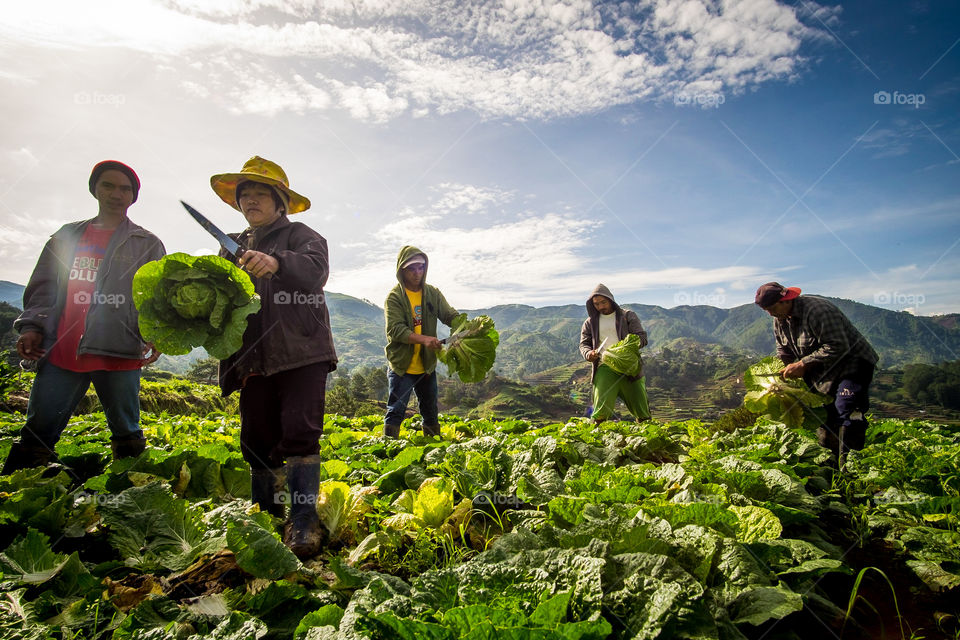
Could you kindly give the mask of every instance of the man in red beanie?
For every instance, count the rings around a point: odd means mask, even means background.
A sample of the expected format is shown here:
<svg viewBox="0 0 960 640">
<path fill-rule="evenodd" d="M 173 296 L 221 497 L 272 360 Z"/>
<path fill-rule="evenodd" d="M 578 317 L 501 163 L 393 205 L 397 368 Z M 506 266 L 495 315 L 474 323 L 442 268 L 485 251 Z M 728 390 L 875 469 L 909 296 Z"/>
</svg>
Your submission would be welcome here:
<svg viewBox="0 0 960 640">
<path fill-rule="evenodd" d="M 157 360 L 159 353 L 141 339 L 132 293 L 132 279 L 138 268 L 147 262 L 161 258 L 166 252 L 159 238 L 127 219 L 127 208 L 137 200 L 141 182 L 132 167 L 110 159 L 93 166 L 88 187 L 100 205 L 97 217 L 65 225 L 47 241 L 23 294 L 24 310 L 13 326 L 20 334 L 16 347 L 21 359 L 38 362 L 24 426 L 0 473 L 8 474 L 20 469 L 46 465 L 54 456 L 54 446 L 92 381 L 110 427 L 112 451 L 115 458 L 138 456 L 146 445 L 139 419 L 140 368 Z"/>
<path fill-rule="evenodd" d="M 867 423 L 864 415 L 869 407 L 869 388 L 879 356 L 866 339 L 835 305 L 820 297 L 800 295 L 801 289 L 770 282 L 759 287 L 754 302 L 775 318 L 774 328 L 778 356 L 786 366 L 780 373 L 785 378 L 802 378 L 808 385 L 834 398 L 834 403 L 827 406 L 828 422 L 817 430 L 821 445 L 835 451 L 842 469 L 848 449 L 860 449 L 864 446 Z"/>
</svg>

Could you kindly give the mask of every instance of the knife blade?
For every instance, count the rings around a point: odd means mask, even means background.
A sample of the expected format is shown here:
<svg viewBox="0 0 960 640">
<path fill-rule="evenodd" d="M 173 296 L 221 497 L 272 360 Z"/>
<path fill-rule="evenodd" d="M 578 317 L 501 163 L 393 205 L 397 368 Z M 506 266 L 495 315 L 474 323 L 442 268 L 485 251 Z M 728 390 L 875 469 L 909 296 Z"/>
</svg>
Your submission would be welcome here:
<svg viewBox="0 0 960 640">
<path fill-rule="evenodd" d="M 221 230 L 202 214 L 190 205 L 181 200 L 181 203 L 187 211 L 206 231 L 212 235 L 225 250 L 239 259 L 246 249 L 240 245 Z"/>
</svg>

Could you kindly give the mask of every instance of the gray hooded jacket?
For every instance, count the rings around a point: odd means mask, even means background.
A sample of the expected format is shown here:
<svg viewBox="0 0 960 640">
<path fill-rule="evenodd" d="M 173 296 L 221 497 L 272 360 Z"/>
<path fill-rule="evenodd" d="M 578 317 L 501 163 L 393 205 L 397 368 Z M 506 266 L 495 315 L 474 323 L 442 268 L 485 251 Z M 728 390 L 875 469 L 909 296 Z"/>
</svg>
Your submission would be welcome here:
<svg viewBox="0 0 960 640">
<path fill-rule="evenodd" d="M 590 352 L 599 346 L 599 312 L 594 305 L 592 300 L 594 296 L 601 295 L 609 299 L 613 305 L 618 339 L 621 340 L 631 333 L 639 336 L 641 348 L 648 344 L 647 335 L 636 313 L 632 311 L 623 309 L 618 305 L 609 289 L 604 284 L 598 284 L 588 298 L 586 302 L 588 317 L 583 323 L 581 331 L 580 351 L 585 360 Z M 593 376 L 595 376 L 600 361 L 593 361 Z M 641 370 L 641 374 L 632 379 L 637 379 L 643 375 Z"/>
<path fill-rule="evenodd" d="M 110 238 L 96 282 L 95 300 L 110 299 L 122 301 L 117 304 L 91 302 L 77 354 L 93 354 L 133 359 L 141 358 L 145 344 L 139 332 L 138 315 L 132 296 L 132 279 L 138 268 L 147 262 L 160 259 L 165 253 L 162 242 L 153 234 L 125 217 Z M 43 250 L 23 294 L 24 310 L 13 326 L 18 332 L 35 331 L 43 334 L 43 348 L 50 350 L 57 337 L 57 327 L 66 302 L 70 268 L 78 244 L 91 220 L 86 220 L 65 225 L 52 235 Z"/>
</svg>

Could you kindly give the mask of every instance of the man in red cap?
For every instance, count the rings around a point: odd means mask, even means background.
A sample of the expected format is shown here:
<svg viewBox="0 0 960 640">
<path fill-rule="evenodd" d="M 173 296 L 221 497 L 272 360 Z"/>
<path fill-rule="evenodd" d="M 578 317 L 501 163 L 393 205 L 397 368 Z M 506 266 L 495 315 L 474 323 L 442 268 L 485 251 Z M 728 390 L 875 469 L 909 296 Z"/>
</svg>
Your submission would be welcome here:
<svg viewBox="0 0 960 640">
<path fill-rule="evenodd" d="M 821 445 L 833 449 L 842 468 L 848 449 L 860 449 L 864 446 L 866 427 L 865 413 L 869 407 L 869 391 L 878 357 L 871 345 L 849 320 L 834 304 L 820 297 L 800 295 L 801 289 L 770 282 L 759 287 L 754 302 L 775 318 L 774 328 L 778 355 L 786 366 L 780 373 L 785 378 L 801 378 L 817 390 L 834 398 L 834 403 L 827 406 L 828 422 L 817 430 Z"/>
<path fill-rule="evenodd" d="M 140 337 L 137 312 L 132 298 L 132 279 L 139 267 L 166 254 L 158 237 L 127 219 L 127 210 L 137 199 L 141 181 L 131 167 L 111 159 L 95 164 L 89 179 L 89 189 L 100 205 L 97 217 L 65 225 L 55 233 L 46 244 L 24 292 L 24 310 L 13 325 L 20 334 L 16 347 L 22 359 L 39 363 L 19 441 L 13 444 L 1 474 L 47 464 L 54 456 L 54 447 L 74 410 L 92 381 L 107 418 L 114 458 L 138 456 L 147 445 L 139 421 L 140 368 L 155 361 L 161 355 Z"/>
</svg>

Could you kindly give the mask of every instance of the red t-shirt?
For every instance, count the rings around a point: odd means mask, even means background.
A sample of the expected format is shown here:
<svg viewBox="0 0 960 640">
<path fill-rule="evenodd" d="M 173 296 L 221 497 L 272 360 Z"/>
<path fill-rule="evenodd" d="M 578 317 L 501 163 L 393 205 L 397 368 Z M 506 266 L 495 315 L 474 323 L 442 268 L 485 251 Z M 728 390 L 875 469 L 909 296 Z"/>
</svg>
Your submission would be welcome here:
<svg viewBox="0 0 960 640">
<path fill-rule="evenodd" d="M 76 248 L 68 282 L 66 301 L 58 324 L 57 341 L 50 350 L 48 360 L 57 367 L 77 372 L 128 370 L 138 369 L 142 366 L 143 360 L 91 354 L 78 355 L 77 350 L 84 331 L 86 317 L 96 292 L 96 278 L 114 229 L 96 228 L 93 224 L 89 224 Z M 98 300 L 99 304 L 116 304 L 118 301 Z"/>
</svg>

